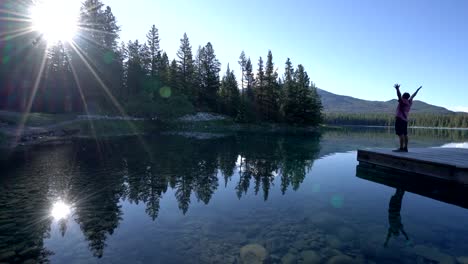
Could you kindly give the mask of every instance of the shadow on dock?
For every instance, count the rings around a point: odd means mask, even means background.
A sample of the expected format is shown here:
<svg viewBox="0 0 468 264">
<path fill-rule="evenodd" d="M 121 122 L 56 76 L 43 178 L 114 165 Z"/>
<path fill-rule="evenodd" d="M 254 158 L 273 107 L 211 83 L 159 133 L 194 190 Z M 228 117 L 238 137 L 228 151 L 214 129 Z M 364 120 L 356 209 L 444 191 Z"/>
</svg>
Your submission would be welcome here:
<svg viewBox="0 0 468 264">
<path fill-rule="evenodd" d="M 363 179 L 382 184 L 387 186 L 406 191 L 458 206 L 468 209 L 468 185 L 465 185 L 458 183 L 441 179 L 421 175 L 402 172 L 382 167 L 377 167 L 364 163 L 360 163 L 356 169 L 356 176 Z"/>
</svg>

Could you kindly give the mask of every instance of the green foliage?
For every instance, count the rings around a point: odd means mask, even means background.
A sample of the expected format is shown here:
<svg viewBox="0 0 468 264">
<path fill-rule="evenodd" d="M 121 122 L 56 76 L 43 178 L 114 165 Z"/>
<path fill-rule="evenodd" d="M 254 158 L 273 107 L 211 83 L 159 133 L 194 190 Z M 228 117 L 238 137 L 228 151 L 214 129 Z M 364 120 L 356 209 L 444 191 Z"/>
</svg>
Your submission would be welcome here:
<svg viewBox="0 0 468 264">
<path fill-rule="evenodd" d="M 171 88 L 165 86 L 158 90 L 148 92 L 148 91 L 143 92 L 133 98 L 127 103 L 126 108 L 127 113 L 133 116 L 162 119 L 163 120 L 176 118 L 184 115 L 194 113 L 194 108 L 185 95 L 171 91 Z"/>
<path fill-rule="evenodd" d="M 229 65 L 228 66 L 227 71 L 221 82 L 220 94 L 221 108 L 222 113 L 226 114 L 232 117 L 236 117 L 239 113 L 240 105 L 240 96 L 239 92 L 238 85 L 234 72 L 230 70 Z"/>
<path fill-rule="evenodd" d="M 259 65 L 257 86 L 255 90 L 256 94 L 256 101 L 258 108 L 259 113 L 262 121 L 273 122 L 279 121 L 280 117 L 279 113 L 280 105 L 279 99 L 280 97 L 280 87 L 277 81 L 278 75 L 274 67 L 272 52 L 270 51 L 268 52 L 267 61 L 265 67 L 265 71 L 263 76 L 263 62 L 260 57 Z"/>
<path fill-rule="evenodd" d="M 150 76 L 154 78 L 155 77 L 160 77 L 160 69 L 162 65 L 161 65 L 160 61 L 162 58 L 161 54 L 160 45 L 159 32 L 155 25 L 153 25 L 150 30 L 147 34 L 147 43 L 150 61 L 149 62 L 149 68 Z"/>
<path fill-rule="evenodd" d="M 178 49 L 177 55 L 178 61 L 177 59 L 178 72 L 177 85 L 172 87 L 175 87 L 184 94 L 195 104 L 196 94 L 193 86 L 194 72 L 194 64 L 192 52 L 192 48 L 190 42 L 186 33 L 184 33 L 179 50 Z"/>
<path fill-rule="evenodd" d="M 381 113 L 366 113 L 368 114 L 360 113 L 353 114 L 335 113 L 327 113 L 325 116 L 325 123 L 332 125 L 355 125 L 378 126 L 394 126 L 395 116 L 391 114 Z M 430 127 L 464 128 L 468 128 L 468 114 L 463 114 L 459 113 L 455 114 L 420 114 L 411 114 L 409 122 L 409 126 Z"/>
<path fill-rule="evenodd" d="M 199 107 L 213 111 L 219 110 L 217 106 L 218 98 L 217 98 L 220 86 L 220 80 L 219 75 L 221 63 L 217 60 L 212 44 L 208 42 L 205 47 L 201 48 L 198 53 L 195 66 L 196 70 L 197 82 L 194 83 L 195 88 L 196 92 L 195 104 Z"/>
<path fill-rule="evenodd" d="M 302 65 L 298 65 L 297 71 L 294 71 L 290 58 L 286 61 L 284 82 L 283 86 L 282 109 L 285 121 L 290 124 L 299 125 L 317 125 L 322 122 L 321 109 L 322 111 L 321 101 L 316 92 L 315 85 L 311 84 L 307 73 Z"/>
<path fill-rule="evenodd" d="M 0 108 L 31 112 L 66 113 L 70 112 L 79 113 L 120 115 L 125 114 L 166 119 L 193 112 L 195 107 L 197 111 L 209 111 L 227 114 L 239 122 L 254 122 L 277 123 L 284 122 L 301 125 L 316 125 L 320 123 L 321 107 L 315 90 L 303 68 L 299 69 L 300 76 L 293 76 L 292 72 L 288 72 L 283 85 L 274 65 L 272 51 L 268 52 L 265 64 L 260 56 L 258 73 L 254 73 L 251 59 L 243 51 L 240 57 L 241 74 L 240 85 L 236 80 L 234 72 L 229 69 L 224 77 L 220 80 L 221 65 L 210 42 L 199 48 L 194 60 L 192 49 L 187 33 L 182 37 L 176 59 L 170 60 L 167 53 L 161 49 L 159 31 L 155 24 L 150 27 L 144 41 L 134 40 L 118 44 L 120 29 L 110 7 L 105 5 L 101 0 L 84 0 L 79 17 L 80 31 L 73 48 L 68 42 L 49 45 L 34 33 L 25 34 L 12 39 L 7 36 L 0 40 L 0 47 L 5 46 L 5 58 L 0 65 Z M 25 2 L 12 12 L 13 29 L 30 28 L 29 21 L 24 21 L 14 15 L 27 12 L 29 2 Z M 40 78 L 31 108 L 27 105 L 38 75 Z M 41 69 L 43 50 L 47 51 L 44 71 Z M 24 76 L 18 74 L 10 69 L 19 70 Z"/>
</svg>

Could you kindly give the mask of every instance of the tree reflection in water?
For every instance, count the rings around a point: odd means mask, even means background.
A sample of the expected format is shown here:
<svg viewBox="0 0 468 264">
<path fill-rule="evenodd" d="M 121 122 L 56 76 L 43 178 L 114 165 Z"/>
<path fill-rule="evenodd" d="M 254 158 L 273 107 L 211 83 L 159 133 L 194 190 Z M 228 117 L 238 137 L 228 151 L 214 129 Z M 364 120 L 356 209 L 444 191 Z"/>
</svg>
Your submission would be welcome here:
<svg viewBox="0 0 468 264">
<path fill-rule="evenodd" d="M 289 189 L 297 190 L 319 154 L 319 136 L 297 137 L 283 137 L 264 135 L 238 135 L 229 137 L 206 140 L 198 140 L 174 136 L 155 137 L 146 140 L 151 153 L 145 152 L 145 148 L 141 148 L 137 139 L 130 138 L 97 142 L 93 140 L 80 140 L 70 145 L 31 149 L 25 152 L 16 154 L 7 161 L 0 164 L 2 172 L 0 191 L 0 204 L 6 204 L 0 210 L 0 221 L 2 225 L 2 236 L 0 240 L 0 252 L 9 252 L 2 261 L 16 262 L 31 259 L 46 261 L 50 253 L 44 248 L 43 240 L 50 235 L 50 225 L 54 220 L 50 213 L 51 205 L 59 199 L 63 199 L 74 205 L 68 218 L 59 220 L 60 234 L 65 235 L 69 217 L 78 224 L 94 256 L 99 257 L 103 256 L 107 238 L 113 234 L 123 217 L 121 201 L 126 200 L 134 204 L 144 203 L 146 214 L 154 221 L 158 218 L 161 200 L 169 188 L 174 189 L 180 211 L 184 214 L 189 210 L 192 193 L 198 202 L 208 204 L 222 181 L 225 187 L 230 181 L 237 182 L 235 195 L 241 198 L 251 188 L 256 195 L 262 195 L 266 201 L 276 176 L 280 178 L 281 184 L 280 188 L 283 194 Z"/>
</svg>

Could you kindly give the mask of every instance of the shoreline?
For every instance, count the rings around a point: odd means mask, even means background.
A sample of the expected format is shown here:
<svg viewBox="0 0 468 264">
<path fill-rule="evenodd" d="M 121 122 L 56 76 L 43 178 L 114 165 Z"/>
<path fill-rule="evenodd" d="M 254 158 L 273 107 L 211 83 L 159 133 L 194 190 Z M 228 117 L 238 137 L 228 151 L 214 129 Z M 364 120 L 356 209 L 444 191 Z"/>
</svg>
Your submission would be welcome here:
<svg viewBox="0 0 468 264">
<path fill-rule="evenodd" d="M 16 136 L 17 127 L 13 126 L 0 126 L 0 151 L 12 151 L 33 146 L 66 144 L 78 139 L 106 139 L 119 137 L 161 135 L 175 135 L 200 139 L 207 139 L 223 137 L 230 134 L 241 133 L 272 134 L 289 134 L 294 135 L 318 133 L 323 128 L 322 126 L 312 127 L 302 127 L 279 124 L 244 124 L 236 123 L 231 120 L 198 121 L 185 121 L 163 122 L 144 120 L 146 121 L 110 120 L 84 120 L 76 120 L 76 122 L 71 122 L 67 121 L 65 126 L 55 125 L 50 130 L 46 127 L 25 127 L 24 132 L 20 136 Z"/>
<path fill-rule="evenodd" d="M 21 134 L 17 137 L 18 122 L 9 122 L 8 118 L 2 120 L 0 115 L 0 150 L 11 151 L 18 148 L 41 145 L 50 145 L 65 144 L 74 140 L 90 138 L 105 139 L 117 137 L 138 136 L 157 135 L 176 135 L 204 139 L 216 138 L 235 133 L 278 134 L 303 135 L 318 133 L 324 130 L 333 130 L 347 128 L 365 128 L 390 129 L 394 126 L 348 125 L 329 125 L 325 124 L 317 126 L 296 126 L 280 123 L 237 123 L 231 118 L 217 114 L 199 112 L 192 115 L 185 116 L 175 120 L 165 121 L 154 119 L 148 119 L 129 117 L 98 115 L 68 115 L 67 118 L 50 114 L 32 114 L 34 119 L 24 127 Z M 468 131 L 468 128 L 424 127 L 417 126 L 409 129 Z M 2 111 L 3 115 L 9 117 L 22 114 Z M 42 117 L 47 122 L 40 122 Z"/>
</svg>

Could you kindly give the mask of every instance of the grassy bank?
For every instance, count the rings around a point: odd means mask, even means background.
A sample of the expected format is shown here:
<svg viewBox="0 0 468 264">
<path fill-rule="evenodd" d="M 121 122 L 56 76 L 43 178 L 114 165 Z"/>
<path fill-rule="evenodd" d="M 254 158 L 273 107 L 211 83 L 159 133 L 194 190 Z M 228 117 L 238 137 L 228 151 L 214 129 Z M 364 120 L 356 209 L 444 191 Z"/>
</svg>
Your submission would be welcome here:
<svg viewBox="0 0 468 264">
<path fill-rule="evenodd" d="M 58 115 L 50 114 L 34 113 L 28 115 L 23 132 L 19 142 L 22 145 L 30 145 L 54 142 L 59 142 L 73 138 L 82 137 L 97 138 L 119 136 L 144 135 L 153 134 L 163 132 L 191 132 L 227 134 L 230 133 L 262 133 L 295 134 L 316 133 L 319 128 L 292 126 L 285 124 L 257 123 L 253 124 L 237 123 L 231 118 L 219 116 L 210 120 L 191 118 L 187 121 L 177 120 L 179 119 L 161 121 L 147 120 L 133 120 L 107 119 L 91 120 L 77 119 L 77 115 Z M 22 117 L 21 113 L 0 111 L 0 121 L 2 125 L 0 128 L 0 146 L 15 146 L 17 142 L 13 142 L 13 136 L 18 126 L 22 121 Z"/>
<path fill-rule="evenodd" d="M 157 123 L 150 121 L 134 121 L 112 120 L 97 120 L 91 121 L 87 120 L 74 124 L 76 129 L 80 129 L 80 136 L 97 137 L 117 136 L 124 135 L 136 135 L 150 133 L 157 131 Z"/>
<path fill-rule="evenodd" d="M 24 120 L 26 121 L 24 125 L 27 126 L 37 127 L 53 125 L 62 122 L 73 120 L 76 118 L 76 114 L 56 114 L 34 113 L 30 113 Z M 24 117 L 23 114 L 16 112 L 4 111 L 0 111 L 0 123 L 4 123 L 8 125 L 19 125 L 22 121 Z"/>
</svg>

